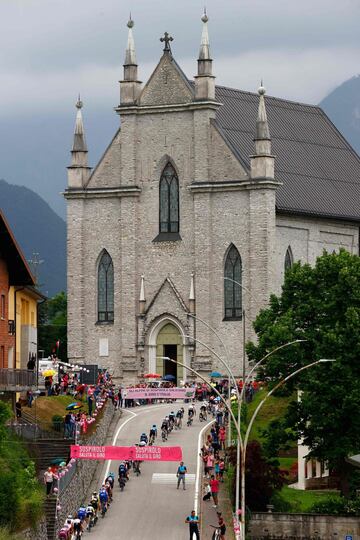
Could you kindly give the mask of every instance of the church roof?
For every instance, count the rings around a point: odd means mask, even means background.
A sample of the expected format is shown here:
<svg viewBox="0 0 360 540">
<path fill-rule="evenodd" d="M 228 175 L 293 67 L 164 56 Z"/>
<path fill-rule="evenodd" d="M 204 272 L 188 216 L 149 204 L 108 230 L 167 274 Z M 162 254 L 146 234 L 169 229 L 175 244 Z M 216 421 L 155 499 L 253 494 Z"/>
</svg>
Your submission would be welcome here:
<svg viewBox="0 0 360 540">
<path fill-rule="evenodd" d="M 277 189 L 277 211 L 360 221 L 360 158 L 319 107 L 266 96 L 266 107 L 272 142 L 272 150 L 275 157 L 275 178 L 284 184 Z M 223 104 L 216 112 L 216 123 L 219 129 L 241 162 L 249 169 L 249 156 L 254 153 L 254 145 L 253 141 L 259 100 L 259 95 L 217 85 L 216 90 L 216 100 Z"/>
</svg>

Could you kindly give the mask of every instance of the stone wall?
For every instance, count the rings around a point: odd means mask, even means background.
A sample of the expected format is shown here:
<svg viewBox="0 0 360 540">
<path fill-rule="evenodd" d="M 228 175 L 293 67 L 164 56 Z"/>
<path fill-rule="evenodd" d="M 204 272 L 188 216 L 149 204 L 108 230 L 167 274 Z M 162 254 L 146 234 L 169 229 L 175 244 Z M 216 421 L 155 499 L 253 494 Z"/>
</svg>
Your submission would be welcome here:
<svg viewBox="0 0 360 540">
<path fill-rule="evenodd" d="M 303 514 L 258 513 L 254 513 L 251 518 L 249 538 L 253 540 L 326 540 L 333 538 L 343 539 L 350 535 L 354 540 L 360 538 L 360 519 L 357 517 L 333 516 L 327 515 Z"/>
<path fill-rule="evenodd" d="M 35 528 L 30 528 L 23 530 L 19 536 L 22 540 L 48 540 L 46 524 L 45 516 L 37 525 Z"/>
<path fill-rule="evenodd" d="M 77 469 L 70 483 L 63 492 L 59 494 L 59 498 L 61 510 L 58 514 L 58 518 L 57 529 L 61 528 L 67 516 L 74 513 L 83 502 L 87 503 L 86 499 L 90 485 L 98 465 L 98 461 L 92 460 L 86 461 L 78 460 L 77 465 Z M 97 446 L 104 444 L 110 425 L 114 415 L 114 407 L 110 401 L 105 406 L 102 419 L 95 432 L 91 437 L 87 438 L 84 444 Z"/>
</svg>

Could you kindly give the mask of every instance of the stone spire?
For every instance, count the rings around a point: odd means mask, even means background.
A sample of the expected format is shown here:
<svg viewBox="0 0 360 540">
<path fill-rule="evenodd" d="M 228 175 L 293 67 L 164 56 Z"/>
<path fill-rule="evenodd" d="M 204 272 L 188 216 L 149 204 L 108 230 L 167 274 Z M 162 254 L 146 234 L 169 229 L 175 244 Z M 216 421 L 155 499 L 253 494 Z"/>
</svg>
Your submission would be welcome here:
<svg viewBox="0 0 360 540">
<path fill-rule="evenodd" d="M 251 178 L 256 179 L 274 179 L 274 157 L 271 153 L 271 141 L 269 127 L 267 117 L 265 101 L 265 95 L 266 91 L 261 80 L 261 84 L 258 90 L 259 98 L 258 114 L 257 115 L 255 136 L 254 140 L 255 144 L 255 155 L 251 157 Z"/>
<path fill-rule="evenodd" d="M 141 83 L 138 79 L 138 67 L 136 57 L 135 43 L 132 30 L 135 24 L 130 15 L 127 25 L 128 29 L 128 37 L 124 65 L 124 77 L 122 81 L 120 81 L 120 104 L 123 105 L 135 104 L 140 94 L 141 88 Z"/>
<path fill-rule="evenodd" d="M 198 72 L 196 77 L 195 75 L 195 100 L 215 100 L 215 78 L 212 74 L 212 61 L 210 53 L 210 47 L 208 29 L 208 21 L 209 19 L 205 10 L 201 19 L 203 23 L 201 42 L 198 61 Z"/>
<path fill-rule="evenodd" d="M 73 144 L 71 152 L 71 164 L 68 168 L 68 188 L 80 188 L 84 187 L 90 175 L 91 169 L 88 165 L 87 156 L 88 151 L 87 148 L 81 109 L 82 109 L 83 105 L 79 95 L 76 105 L 77 110 L 74 134 Z"/>
<path fill-rule="evenodd" d="M 141 278 L 140 292 L 139 301 L 139 308 L 140 314 L 143 314 L 145 310 L 145 306 L 146 302 L 145 293 L 144 279 L 144 275 L 142 275 Z"/>
<path fill-rule="evenodd" d="M 189 297 L 189 305 L 190 311 L 191 313 L 195 313 L 195 294 L 194 277 L 194 273 L 192 273 L 191 276 L 190 290 Z"/>
</svg>

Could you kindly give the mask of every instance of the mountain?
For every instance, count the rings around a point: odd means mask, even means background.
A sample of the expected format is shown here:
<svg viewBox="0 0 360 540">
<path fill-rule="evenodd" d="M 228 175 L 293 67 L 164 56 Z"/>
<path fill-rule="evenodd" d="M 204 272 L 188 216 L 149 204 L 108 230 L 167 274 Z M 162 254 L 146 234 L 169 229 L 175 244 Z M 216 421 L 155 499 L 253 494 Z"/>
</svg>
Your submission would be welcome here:
<svg viewBox="0 0 360 540">
<path fill-rule="evenodd" d="M 360 74 L 346 81 L 330 93 L 326 98 L 321 101 L 320 105 L 335 125 L 342 133 L 355 150 L 360 154 Z"/>
<path fill-rule="evenodd" d="M 4 180 L 0 180 L 0 206 L 27 260 L 34 259 L 34 253 L 39 253 L 38 258 L 44 262 L 36 266 L 30 264 L 34 274 L 38 274 L 38 286 L 43 293 L 50 297 L 62 290 L 66 291 L 66 225 L 63 219 L 59 217 L 41 197 L 31 190 L 23 186 L 9 184 Z"/>
</svg>

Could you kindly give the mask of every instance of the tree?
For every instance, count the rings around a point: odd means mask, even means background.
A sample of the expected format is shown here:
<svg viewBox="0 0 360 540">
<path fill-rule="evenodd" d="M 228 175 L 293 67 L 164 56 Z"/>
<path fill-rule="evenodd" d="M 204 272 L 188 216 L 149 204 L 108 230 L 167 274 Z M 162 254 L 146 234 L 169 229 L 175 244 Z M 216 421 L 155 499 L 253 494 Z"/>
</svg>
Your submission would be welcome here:
<svg viewBox="0 0 360 540">
<path fill-rule="evenodd" d="M 301 391 L 301 401 L 291 403 L 286 418 L 286 427 L 294 431 L 310 449 L 309 456 L 328 463 L 339 474 L 342 493 L 346 496 L 350 495 L 349 479 L 351 468 L 345 459 L 350 455 L 360 451 L 360 418 L 358 414 L 360 403 L 360 258 L 342 249 L 339 253 L 325 253 L 317 259 L 315 267 L 305 264 L 296 263 L 286 274 L 281 296 L 271 295 L 269 308 L 261 311 L 254 324 L 259 344 L 248 343 L 247 348 L 249 360 L 258 360 L 275 347 L 295 339 L 307 339 L 305 343 L 285 348 L 270 356 L 260 375 L 267 378 L 272 384 L 304 365 L 321 358 L 332 358 L 337 362 L 321 364 L 304 372 L 287 383 L 288 392 L 296 388 Z"/>
<path fill-rule="evenodd" d="M 281 489 L 285 482 L 284 473 L 279 469 L 276 461 L 265 458 L 261 444 L 255 440 L 248 443 L 246 455 L 246 471 L 245 475 L 246 495 L 246 506 L 253 511 L 266 511 L 266 506 L 269 502 L 274 492 Z M 236 447 L 231 447 L 229 451 L 229 462 L 235 466 L 236 462 Z M 235 481 L 233 488 L 235 492 Z"/>
<path fill-rule="evenodd" d="M 60 340 L 59 357 L 66 361 L 67 357 L 67 297 L 65 292 L 60 292 L 52 298 L 40 305 L 39 312 L 39 349 L 44 350 L 46 355 L 50 355 L 52 353 L 57 341 Z"/>
</svg>

